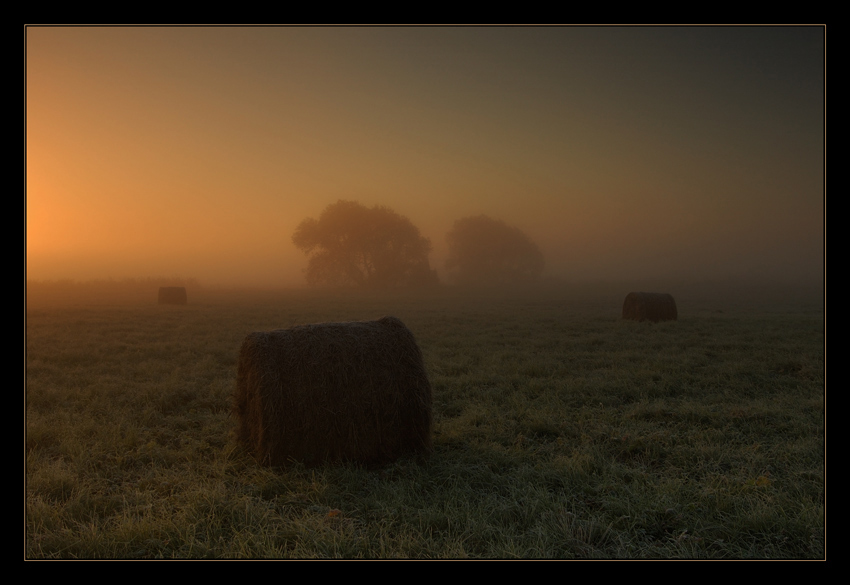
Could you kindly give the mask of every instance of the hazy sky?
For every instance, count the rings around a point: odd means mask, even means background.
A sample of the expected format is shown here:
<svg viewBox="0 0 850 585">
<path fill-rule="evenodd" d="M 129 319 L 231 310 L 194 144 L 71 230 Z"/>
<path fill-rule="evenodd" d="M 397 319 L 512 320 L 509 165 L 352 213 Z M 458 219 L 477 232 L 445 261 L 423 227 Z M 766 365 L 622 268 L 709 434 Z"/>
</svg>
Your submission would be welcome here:
<svg viewBox="0 0 850 585">
<path fill-rule="evenodd" d="M 175 276 L 198 278 L 203 284 L 301 285 L 306 258 L 290 241 L 297 224 L 340 199 L 385 205 L 408 217 L 434 245 L 430 263 L 444 275 L 445 237 L 456 218 L 483 213 L 521 228 L 539 245 L 547 260 L 547 272 L 567 280 L 657 278 L 715 279 L 747 276 L 824 282 L 824 82 L 825 32 L 824 27 L 266 28 L 149 28 L 27 27 L 26 32 L 26 165 L 27 279 Z"/>
</svg>

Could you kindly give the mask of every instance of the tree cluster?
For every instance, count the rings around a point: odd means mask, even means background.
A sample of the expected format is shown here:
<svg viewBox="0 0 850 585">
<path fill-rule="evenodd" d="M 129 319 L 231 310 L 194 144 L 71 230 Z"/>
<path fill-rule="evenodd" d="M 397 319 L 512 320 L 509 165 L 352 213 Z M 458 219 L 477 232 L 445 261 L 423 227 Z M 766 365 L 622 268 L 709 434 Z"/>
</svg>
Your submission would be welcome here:
<svg viewBox="0 0 850 585">
<path fill-rule="evenodd" d="M 298 225 L 292 238 L 293 243 L 310 257 L 305 273 L 308 284 L 316 286 L 342 286 L 368 288 L 420 288 L 438 284 L 437 272 L 430 267 L 428 256 L 431 250 L 431 243 L 410 220 L 385 207 L 379 206 L 368 208 L 356 202 L 341 200 L 325 208 L 318 220 L 308 217 Z M 543 256 L 537 246 L 519 229 L 482 215 L 458 220 L 448 234 L 449 256 L 446 267 L 452 280 L 462 285 L 510 285 L 530 283 L 539 278 L 544 266 Z"/>
<path fill-rule="evenodd" d="M 463 285 L 508 286 L 531 283 L 539 279 L 544 267 L 544 258 L 538 247 L 518 228 L 509 226 L 501 221 L 492 219 L 484 215 L 458 219 L 447 236 L 450 254 L 446 266 L 453 280 Z"/>
<path fill-rule="evenodd" d="M 293 243 L 304 252 L 311 255 L 305 274 L 309 285 L 352 286 L 371 288 L 394 288 L 437 284 L 437 275 L 428 262 L 431 244 L 408 219 L 385 207 L 377 206 L 370 209 L 356 202 L 340 201 L 325 209 L 318 220 L 307 218 L 298 226 L 293 236 Z"/>
</svg>

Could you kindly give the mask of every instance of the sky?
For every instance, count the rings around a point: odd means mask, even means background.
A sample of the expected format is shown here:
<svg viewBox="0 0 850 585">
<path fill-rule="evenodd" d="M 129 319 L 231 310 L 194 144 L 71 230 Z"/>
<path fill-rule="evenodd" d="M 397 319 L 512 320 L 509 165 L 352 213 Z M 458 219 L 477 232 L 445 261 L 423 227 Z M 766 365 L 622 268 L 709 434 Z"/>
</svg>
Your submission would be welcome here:
<svg viewBox="0 0 850 585">
<path fill-rule="evenodd" d="M 131 278 L 174 276 L 222 286 L 302 286 L 307 258 L 290 240 L 298 224 L 341 199 L 386 206 L 409 218 L 432 243 L 431 265 L 445 275 L 446 235 L 457 219 L 484 214 L 519 228 L 538 244 L 546 259 L 546 274 L 568 282 L 638 280 L 825 282 L 825 27 L 25 27 L 26 32 L 26 277 L 33 280 Z"/>
</svg>

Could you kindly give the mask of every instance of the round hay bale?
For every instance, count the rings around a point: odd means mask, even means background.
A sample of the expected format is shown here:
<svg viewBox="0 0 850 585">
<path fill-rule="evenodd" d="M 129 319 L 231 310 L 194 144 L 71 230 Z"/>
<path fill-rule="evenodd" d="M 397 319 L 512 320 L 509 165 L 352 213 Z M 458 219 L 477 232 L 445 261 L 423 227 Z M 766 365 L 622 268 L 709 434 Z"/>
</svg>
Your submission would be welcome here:
<svg viewBox="0 0 850 585">
<path fill-rule="evenodd" d="M 159 287 L 158 304 L 164 304 L 183 305 L 187 304 L 187 296 L 185 287 Z"/>
<path fill-rule="evenodd" d="M 670 294 L 660 293 L 631 292 L 626 297 L 624 302 L 622 315 L 624 319 L 629 319 L 639 321 L 647 320 L 655 322 L 669 320 L 677 320 L 677 309 L 675 301 Z"/>
<path fill-rule="evenodd" d="M 400 320 L 394 317 L 384 317 L 376 321 L 314 324 L 267 332 L 250 333 L 244 341 L 239 354 L 235 411 L 238 419 L 238 438 L 262 464 L 281 467 L 298 460 L 309 466 L 328 462 L 351 461 L 372 465 L 388 464 L 406 453 L 425 457 L 431 452 L 431 386 L 426 374 L 421 352 L 412 334 Z"/>
</svg>

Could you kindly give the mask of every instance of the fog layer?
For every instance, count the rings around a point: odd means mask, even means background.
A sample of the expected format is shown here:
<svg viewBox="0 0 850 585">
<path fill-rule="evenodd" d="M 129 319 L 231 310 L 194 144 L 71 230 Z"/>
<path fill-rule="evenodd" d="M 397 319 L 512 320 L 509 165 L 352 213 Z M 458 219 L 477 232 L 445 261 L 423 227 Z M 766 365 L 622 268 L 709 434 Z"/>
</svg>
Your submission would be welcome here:
<svg viewBox="0 0 850 585">
<path fill-rule="evenodd" d="M 824 270 L 824 28 L 818 27 L 605 28 L 26 28 L 27 279 L 89 279 L 177 275 L 210 284 L 258 286 L 303 286 L 308 259 L 291 241 L 298 225 L 340 199 L 388 208 L 408 219 L 431 244 L 430 265 L 446 281 L 447 236 L 458 219 L 484 215 L 522 230 L 544 254 L 545 275 L 568 281 L 642 279 L 735 279 L 822 282 Z"/>
</svg>

